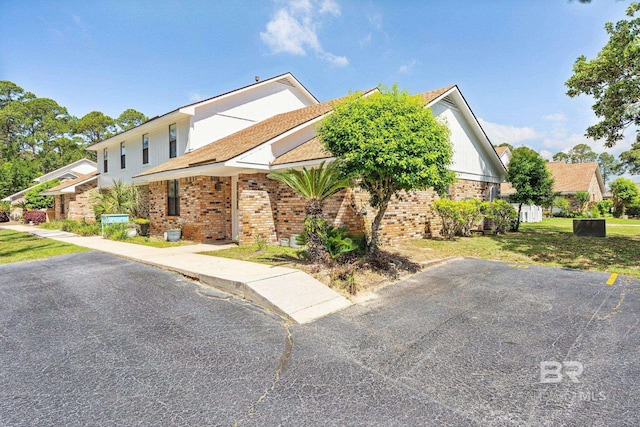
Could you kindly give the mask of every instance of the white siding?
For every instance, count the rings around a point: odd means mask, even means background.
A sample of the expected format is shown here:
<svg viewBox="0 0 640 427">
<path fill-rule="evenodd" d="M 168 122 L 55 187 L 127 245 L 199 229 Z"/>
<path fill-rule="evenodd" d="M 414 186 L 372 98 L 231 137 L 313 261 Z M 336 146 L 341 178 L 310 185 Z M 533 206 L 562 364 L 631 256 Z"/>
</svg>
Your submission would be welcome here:
<svg viewBox="0 0 640 427">
<path fill-rule="evenodd" d="M 298 94 L 296 89 L 279 83 L 275 82 L 251 91 L 196 108 L 195 114 L 192 118 L 192 131 L 188 146 L 189 152 L 194 150 L 270 117 L 310 105 L 309 101 Z"/>
<path fill-rule="evenodd" d="M 132 183 L 132 177 L 148 169 L 169 161 L 169 123 L 164 123 L 149 132 L 149 164 L 142 164 L 142 133 L 134 133 L 121 141 L 125 141 L 126 155 L 126 169 L 120 169 L 120 144 L 109 146 L 108 151 L 108 171 L 105 175 L 103 169 L 103 150 L 98 150 L 98 166 L 101 174 L 99 186 L 104 187 L 110 187 L 114 181 L 121 180 L 128 183 Z M 176 122 L 177 126 L 177 140 L 178 144 L 177 151 L 178 155 L 184 154 L 187 142 L 189 129 L 189 119 L 187 118 Z"/>
<path fill-rule="evenodd" d="M 488 153 L 460 112 L 451 108 L 443 103 L 439 102 L 432 106 L 433 114 L 445 122 L 451 131 L 450 138 L 453 145 L 454 153 L 454 162 L 451 168 L 454 171 L 462 178 L 468 179 L 492 181 L 499 182 L 500 178 L 491 165 L 488 156 L 492 153 Z"/>
</svg>

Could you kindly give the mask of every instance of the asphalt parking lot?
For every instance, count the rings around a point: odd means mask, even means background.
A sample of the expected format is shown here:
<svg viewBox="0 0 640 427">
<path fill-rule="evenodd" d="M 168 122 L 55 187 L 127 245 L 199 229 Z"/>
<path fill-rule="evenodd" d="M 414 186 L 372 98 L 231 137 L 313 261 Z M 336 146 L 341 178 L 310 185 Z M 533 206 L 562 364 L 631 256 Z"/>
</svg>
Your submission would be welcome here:
<svg viewBox="0 0 640 427">
<path fill-rule="evenodd" d="M 308 325 L 286 325 L 282 320 L 255 307 L 200 288 L 180 276 L 91 251 L 46 260 L 0 266 L 0 425 L 440 425 L 636 425 L 640 416 L 640 280 L 606 274 L 465 259 L 438 266 L 379 292 L 378 297 Z"/>
</svg>

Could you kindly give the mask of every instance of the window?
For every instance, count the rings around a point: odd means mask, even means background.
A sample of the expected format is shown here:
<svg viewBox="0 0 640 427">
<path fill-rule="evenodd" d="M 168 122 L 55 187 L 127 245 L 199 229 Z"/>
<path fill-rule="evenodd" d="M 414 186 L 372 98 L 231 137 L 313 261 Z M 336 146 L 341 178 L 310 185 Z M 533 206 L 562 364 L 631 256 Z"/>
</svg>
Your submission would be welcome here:
<svg viewBox="0 0 640 427">
<path fill-rule="evenodd" d="M 120 157 L 121 169 L 125 169 L 126 165 L 126 155 L 125 144 L 126 143 L 122 142 L 120 144 Z"/>
<path fill-rule="evenodd" d="M 179 184 L 178 180 L 171 180 L 167 182 L 167 203 L 168 207 L 167 214 L 169 216 L 180 216 L 180 211 Z"/>
<path fill-rule="evenodd" d="M 177 156 L 177 129 L 176 124 L 173 124 L 169 126 L 169 158 L 173 158 Z"/>
<path fill-rule="evenodd" d="M 148 164 L 149 162 L 149 138 L 148 134 L 144 134 L 142 137 L 142 163 L 144 164 Z"/>
<path fill-rule="evenodd" d="M 106 173 L 108 172 L 108 150 L 109 149 L 105 148 L 103 150 L 103 172 Z"/>
<path fill-rule="evenodd" d="M 61 214 L 65 214 L 65 197 L 64 195 L 60 195 L 60 212 Z"/>
</svg>

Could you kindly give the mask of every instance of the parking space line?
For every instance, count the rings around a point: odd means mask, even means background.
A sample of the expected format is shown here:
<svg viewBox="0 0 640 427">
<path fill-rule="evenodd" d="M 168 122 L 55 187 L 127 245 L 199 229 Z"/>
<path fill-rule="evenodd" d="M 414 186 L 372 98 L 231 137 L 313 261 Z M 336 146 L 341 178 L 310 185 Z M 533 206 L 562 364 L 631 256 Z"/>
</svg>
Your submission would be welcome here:
<svg viewBox="0 0 640 427">
<path fill-rule="evenodd" d="M 616 273 L 612 273 L 606 283 L 608 285 L 613 285 L 616 280 L 618 275 Z"/>
</svg>

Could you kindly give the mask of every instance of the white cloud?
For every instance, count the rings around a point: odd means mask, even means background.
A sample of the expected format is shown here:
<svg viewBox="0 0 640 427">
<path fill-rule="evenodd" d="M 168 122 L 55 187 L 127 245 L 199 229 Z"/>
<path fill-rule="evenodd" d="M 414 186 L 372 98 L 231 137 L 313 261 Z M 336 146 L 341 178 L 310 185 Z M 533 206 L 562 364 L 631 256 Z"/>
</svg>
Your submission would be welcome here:
<svg viewBox="0 0 640 427">
<path fill-rule="evenodd" d="M 398 70 L 400 73 L 407 74 L 414 68 L 417 63 L 417 61 L 415 60 L 411 60 L 411 61 L 407 63 L 402 65 Z"/>
<path fill-rule="evenodd" d="M 541 157 L 547 160 L 552 160 L 553 155 L 554 154 L 547 150 L 540 150 L 539 153 Z"/>
<path fill-rule="evenodd" d="M 369 16 L 368 19 L 369 23 L 377 29 L 381 29 L 383 24 L 383 19 L 382 14 L 378 13 Z"/>
<path fill-rule="evenodd" d="M 197 102 L 202 100 L 203 99 L 202 95 L 196 92 L 192 92 L 189 96 L 189 100 L 192 102 Z"/>
<path fill-rule="evenodd" d="M 479 118 L 478 120 L 492 142 L 492 143 L 497 144 L 508 143 L 512 145 L 515 145 L 520 142 L 538 138 L 545 136 L 541 133 L 536 131 L 532 128 L 528 127 L 519 127 L 508 125 L 503 125 L 489 122 Z"/>
<path fill-rule="evenodd" d="M 555 114 L 550 114 L 543 116 L 543 119 L 551 121 L 560 122 L 565 122 L 568 120 L 567 116 L 563 113 L 553 113 Z"/>
<path fill-rule="evenodd" d="M 320 58 L 338 66 L 347 66 L 349 62 L 346 56 L 339 56 L 324 50 L 318 38 L 318 31 L 327 15 L 337 16 L 341 14 L 339 5 L 333 0 L 288 0 L 284 6 L 277 10 L 272 19 L 266 24 L 266 31 L 260 33 L 260 37 L 270 48 L 273 53 L 285 53 L 303 56 L 309 51 L 314 52 Z"/>
</svg>

